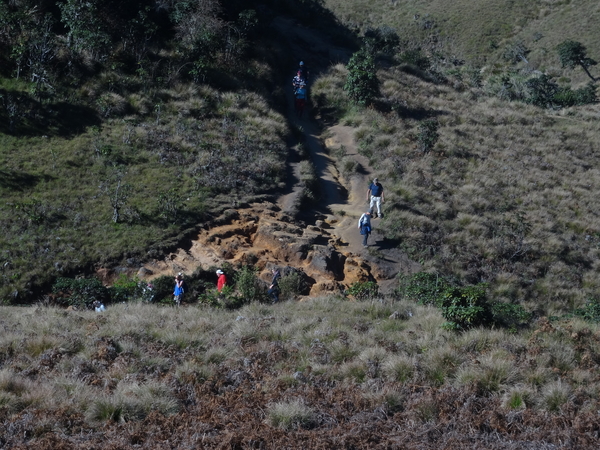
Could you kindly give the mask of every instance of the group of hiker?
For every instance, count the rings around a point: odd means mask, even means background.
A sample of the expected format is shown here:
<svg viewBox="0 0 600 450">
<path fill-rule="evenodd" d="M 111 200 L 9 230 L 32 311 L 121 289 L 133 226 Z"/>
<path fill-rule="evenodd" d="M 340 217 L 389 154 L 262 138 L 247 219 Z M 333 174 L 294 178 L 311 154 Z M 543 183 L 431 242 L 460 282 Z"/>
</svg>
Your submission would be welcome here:
<svg viewBox="0 0 600 450">
<path fill-rule="evenodd" d="M 367 201 L 369 204 L 369 210 L 362 214 L 358 222 L 358 227 L 363 238 L 362 242 L 364 247 L 368 247 L 368 239 L 372 231 L 371 218 L 383 218 L 383 214 L 381 211 L 381 204 L 385 201 L 383 186 L 379 183 L 378 178 L 374 178 L 367 191 Z M 307 86 L 309 72 L 304 62 L 300 60 L 298 68 L 292 82 L 295 109 L 298 117 L 301 117 L 308 97 Z M 278 303 L 280 290 L 279 285 L 281 274 L 279 270 L 275 268 L 271 270 L 272 275 L 272 279 L 267 292 L 272 300 L 272 304 Z M 184 286 L 182 273 L 179 273 L 175 278 L 174 298 L 176 305 L 180 304 L 182 296 L 184 292 Z M 222 293 L 223 289 L 227 284 L 227 278 L 223 270 L 219 269 L 216 271 L 217 279 L 216 285 L 218 293 Z"/>
<path fill-rule="evenodd" d="M 274 267 L 271 271 L 272 275 L 272 279 L 267 292 L 272 300 L 272 304 L 278 303 L 280 290 L 279 285 L 279 280 L 281 276 L 280 270 Z M 180 272 L 175 278 L 175 285 L 173 294 L 175 304 L 179 306 L 184 293 L 184 285 L 183 274 Z M 217 289 L 218 293 L 222 293 L 223 289 L 227 284 L 227 278 L 222 269 L 216 270 L 217 280 Z"/>
</svg>

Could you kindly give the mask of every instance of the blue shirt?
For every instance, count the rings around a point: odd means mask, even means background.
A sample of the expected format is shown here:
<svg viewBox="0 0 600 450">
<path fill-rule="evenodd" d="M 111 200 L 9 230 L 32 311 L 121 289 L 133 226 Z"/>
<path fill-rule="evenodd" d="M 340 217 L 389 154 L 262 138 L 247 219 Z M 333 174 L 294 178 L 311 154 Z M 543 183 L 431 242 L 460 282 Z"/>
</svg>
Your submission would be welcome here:
<svg viewBox="0 0 600 450">
<path fill-rule="evenodd" d="M 371 195 L 376 197 L 380 197 L 381 196 L 383 192 L 383 188 L 381 184 L 379 183 L 372 183 L 369 187 L 369 188 L 371 191 Z"/>
</svg>

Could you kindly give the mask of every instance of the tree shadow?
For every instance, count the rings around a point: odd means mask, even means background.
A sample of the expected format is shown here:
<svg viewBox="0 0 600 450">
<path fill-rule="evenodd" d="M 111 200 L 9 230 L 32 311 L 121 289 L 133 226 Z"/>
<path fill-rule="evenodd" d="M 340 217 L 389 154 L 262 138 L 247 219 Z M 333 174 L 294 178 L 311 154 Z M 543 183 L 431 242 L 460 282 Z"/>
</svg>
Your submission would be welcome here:
<svg viewBox="0 0 600 450">
<path fill-rule="evenodd" d="M 11 92 L 1 89 L 0 95 L 3 99 L 0 111 L 0 132 L 10 135 L 31 137 L 38 136 L 51 136 L 70 137 L 84 132 L 89 126 L 98 126 L 102 123 L 95 109 L 84 105 L 79 105 L 66 102 L 43 103 L 26 93 L 22 92 Z"/>
<path fill-rule="evenodd" d="M 50 175 L 45 174 L 43 175 L 35 175 L 23 172 L 12 171 L 5 169 L 0 169 L 0 187 L 11 190 L 22 191 L 33 187 L 41 181 L 50 181 L 55 178 Z"/>
</svg>

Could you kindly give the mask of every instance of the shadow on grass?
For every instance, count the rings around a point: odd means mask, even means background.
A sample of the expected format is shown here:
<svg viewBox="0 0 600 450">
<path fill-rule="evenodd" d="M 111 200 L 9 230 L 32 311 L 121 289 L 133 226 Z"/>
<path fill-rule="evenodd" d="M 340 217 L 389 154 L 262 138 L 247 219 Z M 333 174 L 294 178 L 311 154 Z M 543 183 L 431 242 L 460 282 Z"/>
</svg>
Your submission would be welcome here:
<svg viewBox="0 0 600 450">
<path fill-rule="evenodd" d="M 50 181 L 55 178 L 47 174 L 39 175 L 35 175 L 23 172 L 12 171 L 5 169 L 0 169 L 0 188 L 5 188 L 5 189 L 21 191 L 31 188 L 41 181 Z"/>
<path fill-rule="evenodd" d="M 67 137 L 83 133 L 87 127 L 100 125 L 101 121 L 94 109 L 87 106 L 62 102 L 43 104 L 26 93 L 20 92 L 16 93 L 0 90 L 0 96 L 6 99 L 0 112 L 0 132 L 16 136 L 54 136 Z"/>
</svg>

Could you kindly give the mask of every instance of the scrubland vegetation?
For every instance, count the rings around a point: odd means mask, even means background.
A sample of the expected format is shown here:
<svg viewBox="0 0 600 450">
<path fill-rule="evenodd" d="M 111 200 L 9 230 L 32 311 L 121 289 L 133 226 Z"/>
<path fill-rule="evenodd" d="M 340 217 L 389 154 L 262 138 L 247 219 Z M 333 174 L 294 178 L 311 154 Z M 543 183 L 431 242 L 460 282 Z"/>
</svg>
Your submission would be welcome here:
<svg viewBox="0 0 600 450">
<path fill-rule="evenodd" d="M 460 333 L 442 329 L 444 319 L 438 310 L 399 296 L 394 299 L 374 298 L 356 302 L 332 296 L 272 306 L 254 303 L 233 311 L 203 307 L 167 308 L 143 303 L 115 304 L 104 313 L 63 311 L 52 308 L 4 308 L 2 319 L 0 388 L 1 444 L 4 448 L 98 448 L 139 446 L 149 448 L 201 446 L 205 448 L 327 448 L 339 447 L 404 448 L 407 441 L 416 447 L 543 448 L 562 447 L 566 441 L 578 449 L 598 446 L 598 379 L 596 369 L 600 355 L 599 326 L 576 319 L 551 323 L 544 319 L 525 332 L 476 328 Z"/>
<path fill-rule="evenodd" d="M 420 69 L 403 61 L 401 53 L 377 72 L 380 83 L 379 96 L 371 96 L 371 108 L 361 108 L 352 103 L 344 90 L 350 71 L 342 65 L 334 66 L 313 85 L 313 97 L 323 115 L 353 127 L 361 153 L 367 157 L 386 187 L 386 215 L 380 228 L 414 259 L 420 261 L 426 270 L 454 277 L 466 284 L 488 283 L 491 298 L 524 305 L 543 314 L 558 315 L 571 312 L 597 296 L 599 279 L 598 264 L 599 237 L 597 193 L 600 188 L 598 138 L 597 103 L 575 108 L 545 108 L 529 104 L 528 98 L 509 100 L 497 92 L 494 77 L 472 80 L 466 68 L 452 68 L 432 74 L 431 69 Z"/>
<path fill-rule="evenodd" d="M 594 13 L 588 4 L 575 8 L 568 2 L 438 2 L 301 0 L 241 2 L 193 1 L 65 2 L 0 2 L 0 297 L 4 304 L 34 302 L 54 288 L 58 305 L 88 305 L 99 295 L 113 302 L 103 314 L 42 306 L 2 308 L 0 344 L 0 446 L 7 448 L 406 448 L 597 448 L 600 346 L 599 123 L 594 58 L 600 57 L 597 30 L 587 26 Z M 379 228 L 388 241 L 422 264 L 423 274 L 399 276 L 397 290 L 383 297 L 374 283 L 354 285 L 346 293 L 296 302 L 302 281 L 292 276 L 282 278 L 284 304 L 269 307 L 252 267 L 236 268 L 235 287 L 219 295 L 205 287 L 202 273 L 189 277 L 188 304 L 182 308 L 166 307 L 171 286 L 165 276 L 150 295 L 138 281 L 123 277 L 108 290 L 94 281 L 73 279 L 75 274 L 89 274 L 97 266 L 137 266 L 143 259 L 162 256 L 201 226 L 214 211 L 258 196 L 275 195 L 284 183 L 287 143 L 294 134 L 285 117 L 284 76 L 296 62 L 268 23 L 280 13 L 329 30 L 335 43 L 363 44 L 350 62 L 314 68 L 310 92 L 315 114 L 323 125 L 339 122 L 352 127 L 360 150 L 386 188 L 385 216 Z M 305 206 L 319 197 L 314 165 L 305 160 L 299 168 Z M 345 178 L 360 168 L 339 149 L 332 152 Z M 357 32 L 356 40 L 345 40 L 344 25 Z"/>
</svg>

